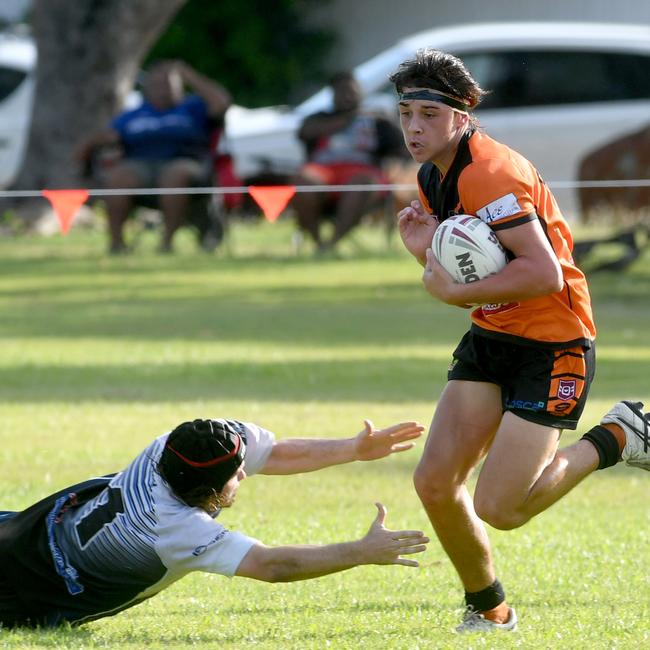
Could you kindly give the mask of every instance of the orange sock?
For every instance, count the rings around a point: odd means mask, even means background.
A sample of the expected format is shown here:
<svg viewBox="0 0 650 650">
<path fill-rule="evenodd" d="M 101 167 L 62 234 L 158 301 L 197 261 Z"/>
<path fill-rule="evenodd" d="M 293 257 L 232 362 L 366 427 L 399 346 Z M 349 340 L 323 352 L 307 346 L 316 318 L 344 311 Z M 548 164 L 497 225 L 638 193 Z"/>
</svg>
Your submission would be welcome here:
<svg viewBox="0 0 650 650">
<path fill-rule="evenodd" d="M 611 423 L 608 423 L 600 425 L 607 429 L 615 436 L 619 446 L 619 451 L 621 454 L 626 444 L 626 438 L 625 434 L 623 430 L 619 425 Z"/>
<path fill-rule="evenodd" d="M 505 600 L 496 607 L 492 609 L 480 612 L 485 618 L 499 624 L 505 623 L 509 619 L 510 613 L 510 609 Z"/>
</svg>

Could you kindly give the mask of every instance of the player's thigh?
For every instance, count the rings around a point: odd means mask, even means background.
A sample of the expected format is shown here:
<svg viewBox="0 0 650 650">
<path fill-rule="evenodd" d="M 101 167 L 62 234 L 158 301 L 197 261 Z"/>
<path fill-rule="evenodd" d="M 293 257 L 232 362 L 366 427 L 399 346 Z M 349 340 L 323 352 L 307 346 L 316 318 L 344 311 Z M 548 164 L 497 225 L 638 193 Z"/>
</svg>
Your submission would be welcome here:
<svg viewBox="0 0 650 650">
<path fill-rule="evenodd" d="M 464 482 L 471 471 L 486 453 L 499 425 L 502 415 L 500 388 L 491 383 L 459 380 L 450 380 L 441 394 L 432 422 L 421 460 L 416 473 L 421 479 L 424 475 L 437 482 L 445 482 L 457 485 Z"/>
<path fill-rule="evenodd" d="M 530 493 L 532 487 L 556 454 L 561 433 L 560 429 L 525 420 L 511 412 L 505 412 L 478 478 L 475 494 L 475 502 L 506 510 L 515 510 L 524 503 Z"/>
</svg>

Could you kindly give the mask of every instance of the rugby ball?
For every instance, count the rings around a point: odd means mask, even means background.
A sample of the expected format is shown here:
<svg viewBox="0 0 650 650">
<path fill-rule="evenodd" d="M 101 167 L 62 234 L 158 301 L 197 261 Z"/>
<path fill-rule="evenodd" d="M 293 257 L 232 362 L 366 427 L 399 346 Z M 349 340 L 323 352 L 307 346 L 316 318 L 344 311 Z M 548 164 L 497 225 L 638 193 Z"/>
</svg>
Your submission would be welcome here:
<svg viewBox="0 0 650 650">
<path fill-rule="evenodd" d="M 470 215 L 461 214 L 452 216 L 443 221 L 436 230 L 432 242 L 432 249 L 436 258 L 456 282 L 463 284 L 474 282 L 494 274 L 504 268 L 508 261 L 506 253 L 492 229 L 484 222 L 480 218 Z"/>
</svg>

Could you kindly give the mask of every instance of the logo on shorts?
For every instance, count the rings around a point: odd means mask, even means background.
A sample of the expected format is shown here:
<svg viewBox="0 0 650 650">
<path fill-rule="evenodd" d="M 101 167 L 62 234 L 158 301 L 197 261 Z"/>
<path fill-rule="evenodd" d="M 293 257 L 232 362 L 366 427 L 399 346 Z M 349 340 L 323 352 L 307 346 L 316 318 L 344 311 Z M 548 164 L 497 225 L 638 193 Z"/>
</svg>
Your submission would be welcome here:
<svg viewBox="0 0 650 650">
<path fill-rule="evenodd" d="M 505 404 L 506 408 L 533 411 L 543 411 L 545 408 L 545 402 L 541 401 L 524 400 L 512 399 L 508 399 Z"/>
<path fill-rule="evenodd" d="M 562 380 L 562 378 L 559 382 L 557 397 L 563 400 L 567 400 L 575 398 L 576 394 L 576 380 Z"/>
</svg>

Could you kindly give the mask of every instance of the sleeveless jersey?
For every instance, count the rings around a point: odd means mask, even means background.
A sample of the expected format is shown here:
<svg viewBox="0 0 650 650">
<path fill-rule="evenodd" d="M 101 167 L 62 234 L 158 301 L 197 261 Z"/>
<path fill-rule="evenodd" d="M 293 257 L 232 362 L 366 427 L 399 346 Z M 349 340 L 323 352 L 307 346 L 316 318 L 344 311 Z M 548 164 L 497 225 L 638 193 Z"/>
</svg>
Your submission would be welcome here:
<svg viewBox="0 0 650 650">
<path fill-rule="evenodd" d="M 484 336 L 526 344 L 561 349 L 579 345 L 590 346 L 596 335 L 586 278 L 572 259 L 573 239 L 568 226 L 552 194 L 532 164 L 518 153 L 478 131 L 471 130 L 462 138 L 452 165 L 443 178 L 432 162 L 423 164 L 418 173 L 419 194 L 423 207 L 442 221 L 454 214 L 470 214 L 479 217 L 496 232 L 538 219 L 560 264 L 564 281 L 562 290 L 553 294 L 505 304 L 482 305 L 472 312 L 472 329 Z"/>
</svg>

